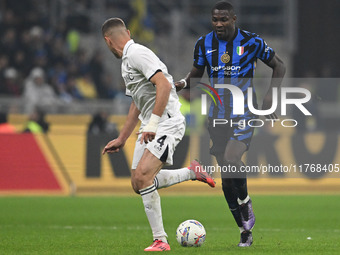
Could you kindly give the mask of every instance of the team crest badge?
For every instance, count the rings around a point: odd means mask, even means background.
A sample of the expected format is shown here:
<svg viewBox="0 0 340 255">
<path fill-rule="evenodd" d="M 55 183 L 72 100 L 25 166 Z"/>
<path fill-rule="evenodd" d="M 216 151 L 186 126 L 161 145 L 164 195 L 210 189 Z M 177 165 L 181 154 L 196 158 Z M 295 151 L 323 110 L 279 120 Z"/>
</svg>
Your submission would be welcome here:
<svg viewBox="0 0 340 255">
<path fill-rule="evenodd" d="M 228 63 L 230 60 L 230 54 L 229 56 L 228 52 L 225 52 L 221 57 L 221 61 L 224 63 Z"/>
<path fill-rule="evenodd" d="M 244 47 L 242 46 L 238 46 L 237 49 L 237 53 L 240 57 L 244 52 Z"/>
</svg>

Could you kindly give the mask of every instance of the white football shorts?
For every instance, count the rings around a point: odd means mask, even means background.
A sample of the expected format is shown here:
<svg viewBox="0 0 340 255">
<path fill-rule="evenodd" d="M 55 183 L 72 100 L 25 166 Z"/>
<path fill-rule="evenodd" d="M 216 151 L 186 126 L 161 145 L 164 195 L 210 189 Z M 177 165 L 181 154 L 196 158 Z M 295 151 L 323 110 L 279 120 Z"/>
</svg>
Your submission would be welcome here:
<svg viewBox="0 0 340 255">
<path fill-rule="evenodd" d="M 157 129 L 155 139 L 145 145 L 144 141 L 141 145 L 140 142 L 142 134 L 139 134 L 136 142 L 132 164 L 132 169 L 136 169 L 139 162 L 143 154 L 145 149 L 148 149 L 150 152 L 167 165 L 173 165 L 173 156 L 175 149 L 177 145 L 182 139 L 184 135 L 185 131 L 185 119 L 183 115 L 179 114 L 160 122 Z"/>
</svg>

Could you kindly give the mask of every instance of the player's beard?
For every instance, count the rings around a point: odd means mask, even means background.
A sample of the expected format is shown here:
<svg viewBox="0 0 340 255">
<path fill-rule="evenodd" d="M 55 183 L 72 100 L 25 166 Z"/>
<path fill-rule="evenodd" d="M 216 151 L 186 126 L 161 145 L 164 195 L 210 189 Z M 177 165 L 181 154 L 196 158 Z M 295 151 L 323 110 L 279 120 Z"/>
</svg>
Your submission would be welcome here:
<svg viewBox="0 0 340 255">
<path fill-rule="evenodd" d="M 225 40 L 227 36 L 226 37 L 226 33 L 224 30 L 223 32 L 219 31 L 215 31 L 216 34 L 218 39 L 223 40 Z"/>
<path fill-rule="evenodd" d="M 118 53 L 112 50 L 111 51 L 116 58 L 120 59 L 123 57 L 119 55 L 118 54 Z"/>
<path fill-rule="evenodd" d="M 112 51 L 113 55 L 117 58 L 120 59 L 123 58 L 116 53 Z"/>
<path fill-rule="evenodd" d="M 114 47 L 109 47 L 110 50 L 116 58 L 121 59 L 122 57 L 118 52 L 118 51 L 113 48 Z"/>
<path fill-rule="evenodd" d="M 218 39 L 227 41 L 230 34 L 230 31 L 229 31 L 225 29 L 226 30 L 220 31 L 215 30 L 216 36 L 217 34 Z"/>
<path fill-rule="evenodd" d="M 235 31 L 235 28 L 232 28 L 228 26 L 229 27 L 223 27 L 225 28 L 218 31 L 215 27 L 215 32 L 217 37 L 219 40 L 223 40 L 227 41 L 231 39 L 234 35 Z"/>
</svg>

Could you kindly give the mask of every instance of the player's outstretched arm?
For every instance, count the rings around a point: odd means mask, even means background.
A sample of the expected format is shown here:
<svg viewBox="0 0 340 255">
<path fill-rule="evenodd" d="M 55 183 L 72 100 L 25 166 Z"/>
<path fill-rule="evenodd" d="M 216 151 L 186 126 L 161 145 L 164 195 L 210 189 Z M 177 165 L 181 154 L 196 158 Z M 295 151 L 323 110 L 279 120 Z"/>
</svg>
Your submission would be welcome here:
<svg viewBox="0 0 340 255">
<path fill-rule="evenodd" d="M 102 154 L 119 152 L 120 149 L 124 146 L 126 141 L 131 134 L 135 128 L 138 122 L 138 117 L 140 113 L 140 112 L 133 101 L 130 106 L 129 112 L 125 124 L 120 133 L 119 137 L 115 139 L 110 141 L 104 148 L 102 152 Z"/>
<path fill-rule="evenodd" d="M 286 70 L 286 68 L 283 62 L 276 53 L 273 58 L 268 64 L 268 66 L 272 68 L 273 71 L 272 76 L 271 84 L 264 98 L 263 104 L 262 105 L 262 109 L 265 110 L 269 109 L 272 105 L 272 90 L 274 87 L 278 88 L 281 86 L 282 80 L 285 74 Z M 277 119 L 277 117 L 275 113 L 265 117 L 272 119 Z"/>
<path fill-rule="evenodd" d="M 193 78 L 202 78 L 202 77 L 204 73 L 204 69 L 199 69 L 195 67 L 194 66 L 190 72 L 189 72 L 185 78 L 180 80 L 180 81 L 175 82 L 176 90 L 177 92 L 187 87 L 190 88 L 190 79 Z"/>
<path fill-rule="evenodd" d="M 155 137 L 157 128 L 158 128 L 158 123 L 161 116 L 162 116 L 168 102 L 169 97 L 170 93 L 172 87 L 170 83 L 166 78 L 163 73 L 164 72 L 157 72 L 150 80 L 156 87 L 156 94 L 155 105 L 153 110 L 148 124 L 141 130 L 142 134 L 141 141 L 140 141 L 142 145 L 143 142 L 147 143 L 152 141 Z"/>
</svg>

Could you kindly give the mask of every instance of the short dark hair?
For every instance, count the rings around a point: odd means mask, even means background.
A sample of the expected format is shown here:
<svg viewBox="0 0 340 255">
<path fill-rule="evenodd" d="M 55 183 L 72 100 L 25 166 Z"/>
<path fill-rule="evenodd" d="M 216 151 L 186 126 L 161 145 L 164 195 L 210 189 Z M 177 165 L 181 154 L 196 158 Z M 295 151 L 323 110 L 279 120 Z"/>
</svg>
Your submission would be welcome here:
<svg viewBox="0 0 340 255">
<path fill-rule="evenodd" d="M 232 4 L 228 2 L 224 1 L 220 1 L 216 3 L 213 7 L 211 11 L 212 14 L 214 10 L 225 10 L 229 11 L 230 14 L 235 14 L 234 8 Z"/>
<path fill-rule="evenodd" d="M 108 19 L 103 23 L 102 28 L 102 35 L 105 36 L 106 34 L 111 28 L 120 26 L 125 27 L 125 25 L 122 19 L 118 18 L 110 18 Z"/>
</svg>

